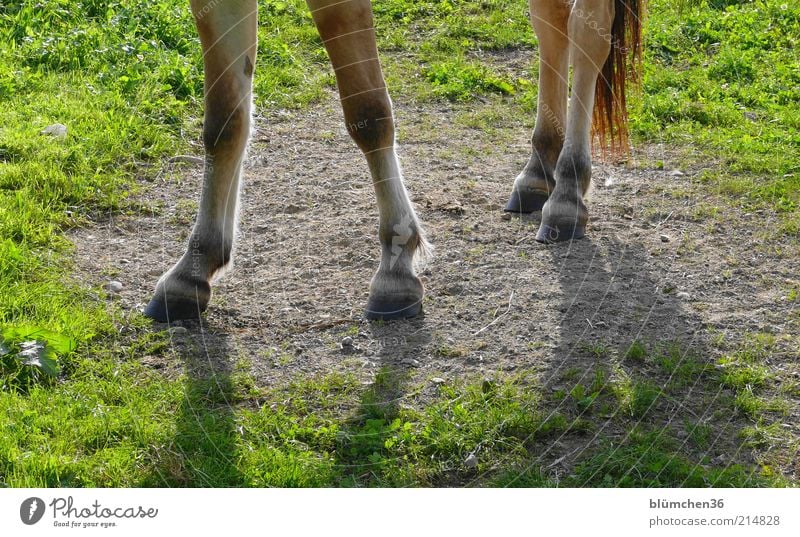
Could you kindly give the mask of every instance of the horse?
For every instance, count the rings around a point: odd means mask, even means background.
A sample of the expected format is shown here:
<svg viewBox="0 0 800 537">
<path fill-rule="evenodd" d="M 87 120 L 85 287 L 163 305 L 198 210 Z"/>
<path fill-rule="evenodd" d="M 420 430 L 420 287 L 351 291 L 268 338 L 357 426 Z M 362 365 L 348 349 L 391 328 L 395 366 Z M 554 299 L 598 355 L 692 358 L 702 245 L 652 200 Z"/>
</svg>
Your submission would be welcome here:
<svg viewBox="0 0 800 537">
<path fill-rule="evenodd" d="M 540 62 L 537 113 L 531 141 L 532 155 L 513 183 L 505 211 L 513 213 L 542 212 L 536 241 L 551 243 L 583 238 L 589 216 L 585 198 L 590 185 L 593 134 L 610 151 L 627 148 L 626 80 L 635 79 L 641 58 L 641 27 L 645 0 L 529 0 L 532 27 L 539 41 Z M 191 8 L 203 50 L 205 114 L 203 128 L 205 154 L 203 188 L 196 221 L 183 257 L 158 280 L 154 295 L 143 314 L 161 323 L 199 317 L 210 301 L 212 280 L 230 265 L 235 237 L 243 159 L 249 135 L 257 34 L 257 0 L 191 0 Z M 413 317 L 420 313 L 424 289 L 415 271 L 415 261 L 430 251 L 426 235 L 407 193 L 395 147 L 393 109 L 379 59 L 370 0 L 306 0 L 334 71 L 346 128 L 364 156 L 371 175 L 379 212 L 380 264 L 370 283 L 365 318 L 389 320 Z M 570 64 L 572 68 L 572 84 L 569 88 Z"/>
</svg>

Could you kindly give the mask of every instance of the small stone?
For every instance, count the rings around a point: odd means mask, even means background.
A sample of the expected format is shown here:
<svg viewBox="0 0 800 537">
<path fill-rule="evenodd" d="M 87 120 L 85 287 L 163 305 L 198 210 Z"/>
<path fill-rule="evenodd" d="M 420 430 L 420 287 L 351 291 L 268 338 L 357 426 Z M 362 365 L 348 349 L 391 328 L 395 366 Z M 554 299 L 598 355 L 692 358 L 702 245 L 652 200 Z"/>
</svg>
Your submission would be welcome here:
<svg viewBox="0 0 800 537">
<path fill-rule="evenodd" d="M 494 389 L 494 384 L 492 380 L 487 378 L 485 378 L 482 382 L 482 393 L 487 394 L 491 393 Z"/>
<path fill-rule="evenodd" d="M 510 212 L 503 212 L 501 215 L 501 219 L 505 221 L 507 221 L 511 220 L 512 216 Z"/>
<path fill-rule="evenodd" d="M 446 382 L 445 379 L 444 379 L 440 377 L 433 377 L 431 380 L 432 383 L 436 385 L 441 385 L 445 383 Z"/>
<path fill-rule="evenodd" d="M 670 237 L 668 235 L 662 234 L 660 236 L 661 243 L 662 242 L 666 243 L 670 241 Z"/>
<path fill-rule="evenodd" d="M 348 348 L 353 346 L 353 341 L 352 337 L 348 336 L 345 336 L 342 340 L 340 345 L 344 348 Z"/>
<path fill-rule="evenodd" d="M 286 214 L 295 214 L 301 212 L 305 210 L 305 208 L 298 205 L 292 204 L 291 203 L 284 207 L 284 211 L 282 211 Z"/>
<path fill-rule="evenodd" d="M 406 359 L 401 360 L 401 365 L 407 366 L 410 367 L 418 367 L 420 366 L 420 362 L 414 359 L 410 358 L 406 358 Z"/>
<path fill-rule="evenodd" d="M 447 294 L 452 296 L 459 295 L 463 290 L 463 286 L 456 284 L 447 287 L 445 291 Z"/>
<path fill-rule="evenodd" d="M 477 467 L 478 465 L 478 459 L 474 453 L 470 453 L 466 459 L 465 458 L 464 465 L 469 469 L 473 469 Z"/>
<path fill-rule="evenodd" d="M 123 258 L 118 261 L 122 264 L 130 264 L 131 261 L 130 260 L 126 258 Z"/>
<path fill-rule="evenodd" d="M 683 291 L 676 293 L 676 297 L 679 299 L 683 300 L 687 300 L 691 299 L 691 295 L 687 292 Z"/>
<path fill-rule="evenodd" d="M 446 204 L 440 208 L 441 210 L 447 213 L 454 215 L 460 216 L 464 214 L 465 210 L 463 206 L 456 202 Z"/>
<path fill-rule="evenodd" d="M 171 336 L 180 336 L 188 334 L 189 332 L 187 328 L 180 326 L 174 326 L 169 329 L 169 332 Z"/>
<path fill-rule="evenodd" d="M 67 132 L 67 128 L 64 124 L 57 123 L 50 125 L 39 132 L 45 135 L 49 135 L 57 139 L 62 139 L 66 138 Z"/>
<path fill-rule="evenodd" d="M 685 173 L 680 170 L 676 169 L 673 170 L 669 172 L 670 177 L 671 176 L 677 177 L 686 175 L 685 174 Z"/>
<path fill-rule="evenodd" d="M 111 280 L 104 285 L 105 290 L 111 293 L 117 293 L 121 292 L 123 288 L 123 284 L 119 281 Z"/>
</svg>

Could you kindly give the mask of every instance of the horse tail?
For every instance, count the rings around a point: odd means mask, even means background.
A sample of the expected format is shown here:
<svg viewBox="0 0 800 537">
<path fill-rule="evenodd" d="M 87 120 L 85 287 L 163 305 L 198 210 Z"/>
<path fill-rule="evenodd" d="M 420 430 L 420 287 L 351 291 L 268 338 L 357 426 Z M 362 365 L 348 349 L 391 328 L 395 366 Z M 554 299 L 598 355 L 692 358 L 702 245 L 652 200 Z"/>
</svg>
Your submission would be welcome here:
<svg viewBox="0 0 800 537">
<path fill-rule="evenodd" d="M 613 154 L 623 154 L 628 152 L 628 118 L 626 98 L 626 81 L 631 80 L 634 84 L 640 81 L 642 53 L 642 30 L 646 0 L 613 0 L 615 4 L 615 13 L 611 31 L 611 51 L 598 77 L 596 86 L 593 125 L 594 132 L 601 142 L 604 153 L 608 147 Z"/>
</svg>

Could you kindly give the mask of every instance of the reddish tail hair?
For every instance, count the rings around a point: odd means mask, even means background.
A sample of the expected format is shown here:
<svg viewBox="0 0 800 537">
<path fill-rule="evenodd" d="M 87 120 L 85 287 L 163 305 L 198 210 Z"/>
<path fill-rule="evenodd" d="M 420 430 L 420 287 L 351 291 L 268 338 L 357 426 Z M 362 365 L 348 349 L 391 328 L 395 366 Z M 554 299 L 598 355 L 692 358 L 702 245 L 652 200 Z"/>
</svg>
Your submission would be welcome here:
<svg viewBox="0 0 800 537">
<path fill-rule="evenodd" d="M 625 154 L 628 150 L 628 118 L 626 98 L 626 82 L 630 80 L 635 83 L 639 83 L 642 53 L 642 29 L 646 0 L 613 0 L 615 4 L 615 14 L 611 31 L 611 52 L 598 77 L 595 95 L 595 105 L 593 113 L 593 129 L 602 144 L 604 153 L 609 147 L 612 154 Z"/>
</svg>

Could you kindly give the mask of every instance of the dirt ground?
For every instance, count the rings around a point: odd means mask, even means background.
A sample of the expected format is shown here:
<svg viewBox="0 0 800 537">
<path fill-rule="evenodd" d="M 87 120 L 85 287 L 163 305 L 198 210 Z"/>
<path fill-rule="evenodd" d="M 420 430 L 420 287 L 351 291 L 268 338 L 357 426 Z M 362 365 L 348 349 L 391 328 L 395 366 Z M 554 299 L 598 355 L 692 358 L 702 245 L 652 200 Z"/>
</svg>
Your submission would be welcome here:
<svg viewBox="0 0 800 537">
<path fill-rule="evenodd" d="M 172 329 L 172 352 L 140 359 L 167 374 L 185 369 L 181 356 L 192 354 L 196 368 L 229 369 L 242 357 L 248 360 L 258 384 L 274 385 L 311 375 L 345 370 L 368 382 L 382 366 L 405 371 L 410 384 L 530 371 L 547 390 L 569 389 L 607 359 L 598 348 L 624 349 L 634 340 L 656 343 L 678 342 L 686 350 L 711 362 L 722 352 L 711 341 L 739 342 L 743 333 L 797 334 L 796 304 L 785 297 L 789 286 L 798 283 L 797 246 L 762 242 L 776 218 L 767 212 L 749 213 L 714 200 L 713 185 L 698 186 L 692 179 L 698 170 L 682 169 L 668 150 L 655 146 L 636 149 L 637 166 L 595 166 L 587 238 L 567 244 L 543 245 L 534 242 L 538 219 L 510 217 L 501 212 L 514 178 L 528 157 L 531 118 L 506 119 L 487 128 L 471 128 L 463 118 L 482 105 L 397 105 L 401 155 L 407 186 L 436 252 L 421 274 L 426 288 L 423 317 L 408 321 L 370 323 L 362 319 L 370 279 L 378 263 L 377 210 L 365 163 L 343 127 L 334 96 L 312 109 L 257 118 L 245 173 L 235 268 L 217 283 L 205 321 Z M 148 215 L 97 215 L 96 223 L 72 232 L 79 280 L 98 290 L 111 280 L 122 282 L 122 290 L 108 297 L 128 310 L 144 307 L 160 274 L 180 257 L 190 231 L 201 185 L 201 165 L 168 163 L 155 183 L 146 185 L 142 201 L 155 209 Z M 663 425 L 680 427 L 685 417 L 703 418 L 716 394 L 699 385 L 688 388 L 683 400 L 667 402 L 662 410 Z M 732 459 L 749 459 L 733 433 L 743 425 L 741 416 L 717 416 L 718 452 Z M 787 378 L 800 379 L 798 364 L 788 361 L 768 364 Z M 544 458 L 551 465 L 576 451 L 569 445 L 555 445 Z M 784 425 L 798 438 L 798 406 L 795 400 Z M 797 458 L 785 467 L 786 474 L 798 473 Z M 353 345 L 342 348 L 341 341 L 352 334 Z M 603 434 L 623 434 L 610 426 Z M 565 374 L 578 368 L 577 378 Z"/>
</svg>

